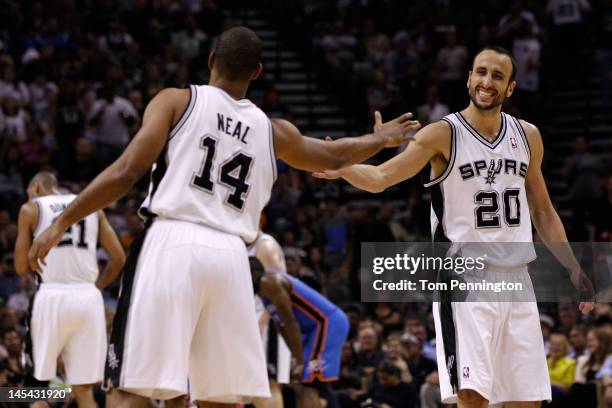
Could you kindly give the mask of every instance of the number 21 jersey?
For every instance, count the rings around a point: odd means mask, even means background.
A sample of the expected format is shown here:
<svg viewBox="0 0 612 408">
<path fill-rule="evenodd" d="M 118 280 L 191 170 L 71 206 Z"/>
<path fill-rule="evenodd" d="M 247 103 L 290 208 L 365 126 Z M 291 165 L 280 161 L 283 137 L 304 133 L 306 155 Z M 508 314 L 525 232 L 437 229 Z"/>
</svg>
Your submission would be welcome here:
<svg viewBox="0 0 612 408">
<path fill-rule="evenodd" d="M 41 278 L 44 283 L 95 283 L 99 274 L 96 253 L 99 225 L 99 219 L 97 211 L 69 227 L 57 246 L 51 249 L 46 258 L 46 265 L 41 264 L 42 270 Z M 38 222 L 34 234 L 35 238 L 50 226 L 53 222 L 75 198 L 75 194 L 54 194 L 36 198 L 32 200 L 38 205 Z"/>
<path fill-rule="evenodd" d="M 276 170 L 271 123 L 266 114 L 247 99 L 236 100 L 220 88 L 205 85 L 197 86 L 191 85 L 190 90 L 190 100 L 182 116 L 171 131 L 166 145 L 152 172 L 149 193 L 142 206 L 160 217 L 181 220 L 205 225 L 222 231 L 240 236 L 247 242 L 253 241 L 257 235 L 260 213 L 268 202 L 273 184 L 276 178 Z"/>
</svg>

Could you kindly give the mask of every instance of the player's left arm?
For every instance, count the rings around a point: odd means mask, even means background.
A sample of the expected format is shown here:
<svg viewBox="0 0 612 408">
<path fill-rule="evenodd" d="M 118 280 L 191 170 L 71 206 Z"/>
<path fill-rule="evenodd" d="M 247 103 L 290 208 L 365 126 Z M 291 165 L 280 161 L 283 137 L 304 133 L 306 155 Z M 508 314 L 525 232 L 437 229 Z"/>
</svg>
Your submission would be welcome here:
<svg viewBox="0 0 612 408">
<path fill-rule="evenodd" d="M 28 262 L 28 252 L 30 249 L 32 242 L 34 231 L 38 222 L 38 207 L 35 202 L 29 201 L 21 206 L 18 218 L 18 233 L 15 245 L 14 255 L 15 271 L 22 277 L 27 275 L 30 270 Z"/>
<path fill-rule="evenodd" d="M 125 253 L 117 235 L 108 221 L 103 211 L 98 211 L 99 223 L 99 241 L 101 246 L 107 253 L 109 257 L 109 261 L 106 268 L 99 276 L 96 282 L 96 287 L 101 290 L 105 288 L 115 280 L 119 274 L 125 262 Z"/>
<path fill-rule="evenodd" d="M 531 152 L 531 156 L 525 182 L 528 202 L 532 221 L 538 234 L 559 262 L 569 270 L 575 285 L 579 283 L 579 290 L 584 284 L 588 286 L 589 282 L 575 280 L 578 276 L 585 277 L 583 272 L 569 245 L 566 233 L 562 222 L 551 201 L 541 169 L 544 150 L 541 135 L 537 127 L 525 121 L 520 121 L 526 134 Z M 585 314 L 591 311 L 594 305 L 590 302 L 582 302 L 579 309 Z"/>
</svg>

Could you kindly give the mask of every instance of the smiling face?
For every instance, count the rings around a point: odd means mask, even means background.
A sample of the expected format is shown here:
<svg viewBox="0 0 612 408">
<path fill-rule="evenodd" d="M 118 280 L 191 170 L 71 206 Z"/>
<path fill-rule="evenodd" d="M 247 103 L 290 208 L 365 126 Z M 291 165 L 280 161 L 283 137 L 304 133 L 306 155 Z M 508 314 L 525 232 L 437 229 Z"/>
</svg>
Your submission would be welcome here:
<svg viewBox="0 0 612 408">
<path fill-rule="evenodd" d="M 467 86 L 470 99 L 476 108 L 483 110 L 491 110 L 500 107 L 506 98 L 511 96 L 516 85 L 514 80 L 510 81 L 512 74 L 512 62 L 509 56 L 497 52 L 493 50 L 484 50 L 475 57 L 472 69 L 469 74 Z"/>
</svg>

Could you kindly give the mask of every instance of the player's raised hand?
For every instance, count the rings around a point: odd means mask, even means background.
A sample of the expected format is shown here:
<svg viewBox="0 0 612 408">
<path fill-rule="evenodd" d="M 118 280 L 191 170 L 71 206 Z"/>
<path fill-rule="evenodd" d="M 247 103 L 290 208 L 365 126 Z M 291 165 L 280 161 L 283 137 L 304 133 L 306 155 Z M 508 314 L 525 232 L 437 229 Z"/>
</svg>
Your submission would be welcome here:
<svg viewBox="0 0 612 408">
<path fill-rule="evenodd" d="M 382 122 L 382 117 L 379 111 L 375 111 L 375 118 L 374 131 L 381 134 L 388 139 L 385 147 L 396 147 L 406 142 L 413 136 L 408 133 L 418 130 L 421 126 L 420 122 L 416 120 L 412 120 L 413 114 L 409 112 L 401 115 L 387 122 Z"/>
<path fill-rule="evenodd" d="M 34 240 L 28 253 L 28 260 L 31 270 L 42 273 L 41 264 L 46 266 L 45 259 L 49 251 L 60 242 L 66 229 L 62 227 L 56 222 L 54 222 Z"/>
</svg>

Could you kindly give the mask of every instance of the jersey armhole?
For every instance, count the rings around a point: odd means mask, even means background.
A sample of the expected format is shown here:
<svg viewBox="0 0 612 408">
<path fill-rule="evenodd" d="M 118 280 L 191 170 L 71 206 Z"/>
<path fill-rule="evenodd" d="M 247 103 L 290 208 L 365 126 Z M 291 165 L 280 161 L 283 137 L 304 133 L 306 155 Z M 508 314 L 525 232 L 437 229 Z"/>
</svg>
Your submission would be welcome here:
<svg viewBox="0 0 612 408">
<path fill-rule="evenodd" d="M 194 85 L 189 85 L 189 98 L 188 103 L 180 117 L 178 121 L 171 127 L 169 135 L 168 140 L 169 141 L 175 136 L 185 123 L 188 118 L 191 114 L 194 108 L 195 104 L 197 100 L 197 90 L 192 86 Z"/>
<path fill-rule="evenodd" d="M 271 119 L 268 118 L 269 130 L 269 142 L 270 156 L 273 174 L 273 181 L 276 182 L 278 174 L 277 173 L 277 168 L 275 151 L 274 136 L 274 132 L 272 124 Z"/>
<path fill-rule="evenodd" d="M 514 122 L 520 135 L 527 152 L 529 159 L 531 158 L 531 152 L 528 139 L 523 127 L 519 120 L 513 117 L 512 119 Z"/>
<path fill-rule="evenodd" d="M 444 172 L 440 176 L 436 177 L 428 182 L 424 184 L 424 187 L 430 187 L 440 183 L 446 179 L 450 173 L 454 165 L 456 154 L 456 141 L 457 137 L 455 125 L 449 120 L 444 118 L 440 120 L 445 122 L 450 126 L 451 130 L 451 137 L 450 158 L 447 166 Z"/>
</svg>

